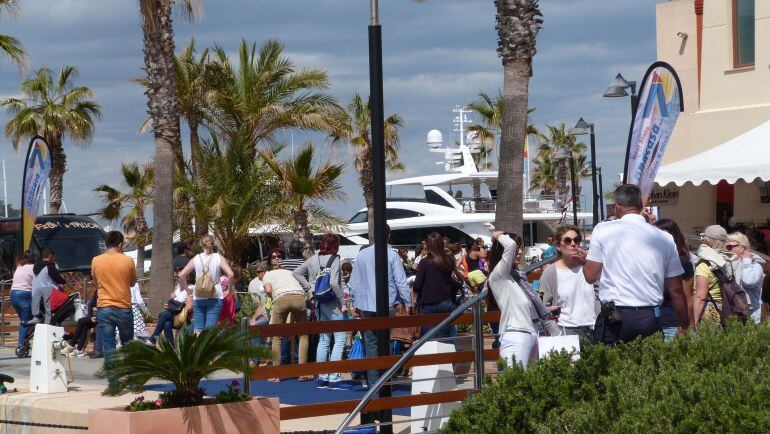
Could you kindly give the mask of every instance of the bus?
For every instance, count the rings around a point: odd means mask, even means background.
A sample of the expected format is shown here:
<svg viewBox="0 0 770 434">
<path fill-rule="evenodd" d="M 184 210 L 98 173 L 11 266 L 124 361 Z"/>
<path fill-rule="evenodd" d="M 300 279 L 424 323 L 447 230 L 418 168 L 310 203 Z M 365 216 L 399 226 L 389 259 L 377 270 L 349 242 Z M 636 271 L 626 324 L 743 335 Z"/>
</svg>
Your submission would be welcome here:
<svg viewBox="0 0 770 434">
<path fill-rule="evenodd" d="M 58 269 L 62 271 L 90 272 L 92 258 L 106 251 L 105 238 L 106 234 L 102 227 L 90 217 L 72 214 L 50 214 L 37 217 L 33 231 L 30 249 L 35 256 L 39 258 L 44 248 L 51 248 L 55 252 Z M 21 218 L 16 218 L 0 219 L 0 280 L 10 279 L 20 250 L 21 240 Z"/>
</svg>

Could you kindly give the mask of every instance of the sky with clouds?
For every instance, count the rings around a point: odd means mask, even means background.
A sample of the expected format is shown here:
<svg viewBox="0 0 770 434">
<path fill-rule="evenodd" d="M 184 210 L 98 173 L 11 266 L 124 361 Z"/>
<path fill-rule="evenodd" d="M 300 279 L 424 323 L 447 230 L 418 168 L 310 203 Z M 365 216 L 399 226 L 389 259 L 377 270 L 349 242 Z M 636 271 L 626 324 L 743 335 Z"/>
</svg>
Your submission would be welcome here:
<svg viewBox="0 0 770 434">
<path fill-rule="evenodd" d="M 103 117 L 97 124 L 93 143 L 84 148 L 65 142 L 69 165 L 65 176 L 64 199 L 68 212 L 89 213 L 98 209 L 99 200 L 92 188 L 103 183 L 117 185 L 120 162 L 145 162 L 153 157 L 152 134 L 139 134 L 137 129 L 146 116 L 146 99 L 141 88 L 129 80 L 141 75 L 139 68 L 143 65 L 142 37 L 136 0 L 20 0 L 21 14 L 14 22 L 2 17 L 0 32 L 21 38 L 29 53 L 28 73 L 44 65 L 56 71 L 63 65 L 74 65 L 80 70 L 79 84 L 90 87 L 102 105 Z M 533 77 L 530 83 L 530 106 L 536 108 L 531 120 L 538 125 L 565 123 L 571 127 L 580 116 L 596 124 L 598 165 L 603 167 L 605 191 L 621 170 L 630 114 L 630 100 L 602 98 L 602 93 L 618 71 L 630 80 L 639 80 L 647 66 L 655 60 L 655 5 L 659 0 L 540 0 L 544 26 L 538 38 Z M 493 0 L 429 0 L 421 4 L 406 0 L 380 1 L 383 40 L 386 114 L 399 113 L 404 119 L 401 156 L 407 171 L 390 177 L 415 176 L 441 170 L 424 143 L 427 131 L 441 129 L 447 141 L 455 105 L 473 101 L 480 90 L 495 94 L 502 84 L 502 65 L 496 53 Z M 285 43 L 285 52 L 297 65 L 322 67 L 329 72 L 332 85 L 329 92 L 345 104 L 354 92 L 368 94 L 368 0 L 203 0 L 204 14 L 198 22 L 188 23 L 177 17 L 174 23 L 177 51 L 194 36 L 200 47 L 218 44 L 232 53 L 241 39 L 259 44 L 269 39 L 278 39 Z M 19 204 L 23 151 L 14 152 L 9 139 L 1 138 L 0 157 L 6 161 L 8 202 Z M 348 200 L 332 207 L 339 216 L 347 218 L 364 205 L 355 171 L 349 169 L 343 178 Z M 0 65 L 0 98 L 18 95 L 18 84 L 26 77 L 4 59 Z M 345 148 L 324 148 L 330 157 L 347 160 Z M 9 116 L 0 112 L 0 125 L 5 125 Z M 295 144 L 303 141 L 303 134 L 294 134 Z"/>
</svg>

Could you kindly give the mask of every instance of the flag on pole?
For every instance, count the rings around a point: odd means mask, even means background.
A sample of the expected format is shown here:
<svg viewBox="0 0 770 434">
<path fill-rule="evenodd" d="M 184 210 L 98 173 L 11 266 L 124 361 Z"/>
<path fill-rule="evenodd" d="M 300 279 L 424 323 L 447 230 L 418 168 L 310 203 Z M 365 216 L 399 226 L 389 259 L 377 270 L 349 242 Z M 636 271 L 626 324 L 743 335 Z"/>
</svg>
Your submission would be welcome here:
<svg viewBox="0 0 770 434">
<path fill-rule="evenodd" d="M 640 186 L 644 203 L 646 203 L 651 193 L 654 181 L 668 142 L 680 113 L 684 107 L 680 81 L 675 71 L 667 62 L 655 62 L 648 69 L 641 83 L 638 105 L 632 121 L 632 126 L 629 136 L 624 173 L 624 182 Z"/>
<path fill-rule="evenodd" d="M 43 197 L 44 187 L 48 182 L 51 166 L 51 157 L 48 146 L 44 139 L 40 136 L 36 136 L 31 139 L 26 158 L 25 163 L 22 188 L 22 251 L 27 250 L 30 246 L 33 229 Z"/>
<path fill-rule="evenodd" d="M 561 217 L 558 222 L 559 225 L 563 223 L 566 219 L 569 207 L 572 202 L 573 198 L 571 194 L 565 203 L 565 204 L 562 210 L 562 214 Z"/>
</svg>

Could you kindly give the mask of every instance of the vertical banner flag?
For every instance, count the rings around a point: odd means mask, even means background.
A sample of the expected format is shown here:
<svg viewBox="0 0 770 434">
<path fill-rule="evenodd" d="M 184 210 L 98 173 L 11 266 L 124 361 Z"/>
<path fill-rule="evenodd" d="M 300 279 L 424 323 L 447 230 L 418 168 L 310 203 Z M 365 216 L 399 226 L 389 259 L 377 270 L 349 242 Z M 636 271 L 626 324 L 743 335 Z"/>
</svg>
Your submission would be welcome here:
<svg viewBox="0 0 770 434">
<path fill-rule="evenodd" d="M 655 62 L 648 69 L 641 83 L 637 108 L 633 119 L 627 148 L 624 175 L 624 182 L 640 186 L 644 203 L 649 198 L 659 166 L 679 115 L 684 108 L 680 81 L 675 71 L 667 62 Z"/>
<path fill-rule="evenodd" d="M 22 196 L 22 232 L 23 236 L 22 249 L 24 251 L 28 249 L 30 245 L 34 225 L 43 197 L 44 186 L 47 184 L 51 167 L 51 157 L 48 145 L 43 138 L 39 136 L 34 136 L 30 143 L 25 161 Z"/>
</svg>

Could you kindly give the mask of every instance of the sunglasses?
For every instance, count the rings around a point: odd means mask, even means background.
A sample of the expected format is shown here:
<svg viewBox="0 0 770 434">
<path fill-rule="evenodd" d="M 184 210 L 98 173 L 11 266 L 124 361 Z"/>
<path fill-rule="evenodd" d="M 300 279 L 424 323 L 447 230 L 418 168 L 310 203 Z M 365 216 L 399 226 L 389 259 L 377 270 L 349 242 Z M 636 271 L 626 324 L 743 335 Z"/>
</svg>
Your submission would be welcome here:
<svg viewBox="0 0 770 434">
<path fill-rule="evenodd" d="M 283 256 L 277 255 L 271 255 L 271 259 L 283 259 Z"/>
<path fill-rule="evenodd" d="M 729 245 L 725 245 L 725 249 L 727 250 L 731 250 L 735 248 L 741 246 L 736 244 L 731 244 Z"/>
<path fill-rule="evenodd" d="M 581 237 L 569 238 L 571 237 L 564 237 L 563 236 L 562 241 L 565 245 L 570 245 L 574 243 L 574 244 L 578 245 L 581 243 L 582 239 Z"/>
</svg>

